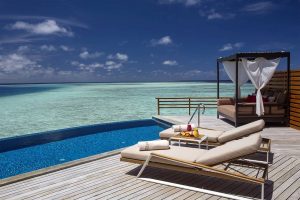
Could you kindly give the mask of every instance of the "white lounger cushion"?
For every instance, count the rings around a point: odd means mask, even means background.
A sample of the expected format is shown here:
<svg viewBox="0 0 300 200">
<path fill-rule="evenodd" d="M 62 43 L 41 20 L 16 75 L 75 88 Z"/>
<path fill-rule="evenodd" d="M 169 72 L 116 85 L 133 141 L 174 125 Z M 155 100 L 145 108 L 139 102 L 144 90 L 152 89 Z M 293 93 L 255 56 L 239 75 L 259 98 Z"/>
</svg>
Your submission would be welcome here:
<svg viewBox="0 0 300 200">
<path fill-rule="evenodd" d="M 246 155 L 254 153 L 258 150 L 261 144 L 262 139 L 260 133 L 255 133 L 241 139 L 231 141 L 219 146 L 209 150 L 204 154 L 198 156 L 196 160 L 196 162 L 201 164 L 208 165 L 212 165 L 226 161 L 240 157 Z"/>
<path fill-rule="evenodd" d="M 166 129 L 160 132 L 159 134 L 160 138 L 169 138 L 179 134 L 181 132 L 174 132 L 173 128 L 170 128 Z"/>
<path fill-rule="evenodd" d="M 218 142 L 218 138 L 224 131 L 215 130 L 205 129 L 199 128 L 198 130 L 199 134 L 203 134 L 208 136 L 208 138 L 207 138 L 209 142 Z"/>
<path fill-rule="evenodd" d="M 260 131 L 264 128 L 265 124 L 264 120 L 261 119 L 256 121 L 233 129 L 228 131 L 226 131 L 223 133 L 218 137 L 218 141 L 221 143 L 225 143 L 232 140 L 246 136 L 250 134 L 255 133 Z"/>
<path fill-rule="evenodd" d="M 139 160 L 145 161 L 152 152 L 179 160 L 190 162 L 195 162 L 206 165 L 213 165 L 244 156 L 254 153 L 258 150 L 261 144 L 262 139 L 260 133 L 256 133 L 238 140 L 235 140 L 219 146 L 209 150 L 194 148 L 186 147 L 170 146 L 170 149 L 166 150 L 139 151 L 139 147 L 136 145 L 129 147 L 125 149 L 121 152 L 121 157 L 123 158 Z M 159 162 L 171 164 L 177 164 L 175 162 L 158 160 L 153 159 L 152 162 Z"/>
<path fill-rule="evenodd" d="M 170 149 L 166 150 L 161 150 L 143 151 L 139 151 L 139 147 L 136 145 L 129 147 L 121 151 L 121 156 L 122 158 L 126 158 L 140 160 L 146 160 L 150 154 L 151 153 L 157 153 L 166 156 L 186 161 L 190 162 L 194 162 L 199 155 L 201 155 L 206 152 L 206 150 L 195 148 L 186 147 L 170 146 Z"/>
</svg>

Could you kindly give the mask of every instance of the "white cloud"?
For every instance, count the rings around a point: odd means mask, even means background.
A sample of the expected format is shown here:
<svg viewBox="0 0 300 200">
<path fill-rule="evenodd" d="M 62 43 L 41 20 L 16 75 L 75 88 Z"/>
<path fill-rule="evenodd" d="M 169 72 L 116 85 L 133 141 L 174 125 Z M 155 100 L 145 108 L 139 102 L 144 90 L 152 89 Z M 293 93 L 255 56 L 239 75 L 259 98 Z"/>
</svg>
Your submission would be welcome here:
<svg viewBox="0 0 300 200">
<path fill-rule="evenodd" d="M 63 76 L 69 76 L 73 74 L 73 72 L 72 71 L 60 70 L 62 71 L 58 71 L 57 74 Z"/>
<path fill-rule="evenodd" d="M 48 52 L 55 51 L 56 51 L 56 48 L 52 45 L 43 45 L 39 48 L 44 51 L 50 51 Z"/>
<path fill-rule="evenodd" d="M 162 45 L 166 45 L 164 46 L 172 44 L 173 42 L 170 36 L 165 36 L 157 40 L 156 39 L 152 39 L 151 42 L 152 46 Z"/>
<path fill-rule="evenodd" d="M 53 17 L 43 16 L 39 16 L 21 15 L 2 15 L 1 14 L 0 19 L 11 20 L 26 20 L 35 21 L 40 20 L 38 21 L 45 20 L 53 20 L 59 23 L 64 25 L 77 27 L 81 28 L 88 29 L 88 26 L 85 24 L 78 21 L 74 19 L 71 20 L 67 19 L 62 19 Z"/>
<path fill-rule="evenodd" d="M 17 50 L 19 52 L 25 52 L 29 50 L 29 47 L 25 45 L 21 45 L 23 46 L 19 46 Z"/>
<path fill-rule="evenodd" d="M 162 64 L 164 65 L 173 66 L 179 65 L 178 64 L 176 60 L 166 60 L 165 61 L 164 60 Z"/>
<path fill-rule="evenodd" d="M 262 13 L 269 11 L 275 8 L 275 4 L 270 1 L 261 1 L 263 2 L 259 2 L 251 4 L 246 5 L 242 10 L 245 11 L 249 12 Z"/>
<path fill-rule="evenodd" d="M 73 61 L 72 60 L 71 65 L 78 67 L 81 70 L 91 72 L 95 72 L 95 70 L 99 68 L 103 68 L 105 66 L 102 64 L 97 62 L 89 64 L 87 64 L 81 63 L 77 61 Z"/>
<path fill-rule="evenodd" d="M 221 14 L 214 11 L 214 12 L 211 13 L 207 15 L 207 19 L 211 20 L 214 19 L 222 19 L 223 18 L 223 14 L 222 16 Z"/>
<path fill-rule="evenodd" d="M 105 65 L 105 69 L 108 71 L 115 70 L 113 69 L 118 69 L 122 67 L 122 63 L 118 63 L 114 61 L 106 61 Z"/>
<path fill-rule="evenodd" d="M 64 51 L 68 52 L 71 51 L 75 50 L 65 45 L 60 45 L 60 48 Z"/>
<path fill-rule="evenodd" d="M 234 44 L 234 47 L 236 48 L 240 48 L 245 45 L 243 44 L 245 43 L 240 42 L 238 42 Z"/>
<path fill-rule="evenodd" d="M 117 53 L 114 55 L 111 54 L 106 58 L 111 59 L 116 59 L 120 61 L 124 62 L 128 61 L 128 55 L 127 54 Z"/>
<path fill-rule="evenodd" d="M 116 59 L 120 60 L 121 61 L 127 61 L 128 59 L 128 55 L 119 53 L 116 54 Z"/>
<path fill-rule="evenodd" d="M 232 44 L 230 43 L 226 43 L 228 44 L 224 44 L 222 48 L 218 50 L 221 51 L 226 51 L 234 49 L 233 48 Z"/>
<path fill-rule="evenodd" d="M 129 58 L 127 54 L 120 53 L 116 53 L 116 54 L 113 55 L 113 54 L 108 55 L 107 58 L 108 59 L 110 59 L 105 62 L 105 67 L 104 67 L 107 71 L 111 72 L 110 71 L 117 69 L 120 69 L 123 65 L 123 64 L 127 62 Z"/>
<path fill-rule="evenodd" d="M 40 68 L 40 65 L 37 64 L 36 61 L 34 61 L 27 57 L 27 56 L 15 53 L 14 53 L 3 56 L 0 56 L 0 72 L 9 73 L 11 73 L 23 71 L 29 71 L 35 68 Z"/>
<path fill-rule="evenodd" d="M 21 21 L 18 21 L 8 27 L 13 30 L 22 30 L 26 31 L 30 33 L 41 35 L 50 35 L 54 34 L 59 35 L 73 36 L 73 33 L 64 27 L 58 25 L 55 20 L 49 20 L 46 20 L 45 21 L 40 23 L 34 24 L 29 23 Z"/>
<path fill-rule="evenodd" d="M 159 3 L 162 4 L 184 4 L 186 6 L 193 6 L 201 3 L 201 0 L 159 0 Z"/>
<path fill-rule="evenodd" d="M 239 49 L 240 48 L 245 44 L 241 42 L 236 42 L 238 43 L 232 43 L 234 44 L 230 43 L 224 44 L 222 48 L 219 49 L 219 51 L 227 51 L 235 49 Z"/>
<path fill-rule="evenodd" d="M 7 36 L 0 38 L 0 44 L 13 44 L 28 43 L 39 40 L 42 40 L 46 38 L 38 37 L 33 36 L 35 35 L 29 34 L 24 34 L 26 35 L 22 34 L 24 35 L 19 35 Z"/>
<path fill-rule="evenodd" d="M 104 54 L 102 52 L 98 52 L 90 53 L 86 50 L 82 52 L 79 54 L 79 56 L 80 58 L 85 59 L 90 59 L 99 57 Z"/>
<path fill-rule="evenodd" d="M 199 10 L 199 14 L 203 17 L 207 18 L 209 20 L 214 20 L 221 19 L 225 20 L 227 19 L 231 19 L 235 17 L 235 14 L 233 13 L 222 13 L 218 12 L 213 8 L 214 9 L 204 10 L 206 9 L 201 9 Z"/>
</svg>

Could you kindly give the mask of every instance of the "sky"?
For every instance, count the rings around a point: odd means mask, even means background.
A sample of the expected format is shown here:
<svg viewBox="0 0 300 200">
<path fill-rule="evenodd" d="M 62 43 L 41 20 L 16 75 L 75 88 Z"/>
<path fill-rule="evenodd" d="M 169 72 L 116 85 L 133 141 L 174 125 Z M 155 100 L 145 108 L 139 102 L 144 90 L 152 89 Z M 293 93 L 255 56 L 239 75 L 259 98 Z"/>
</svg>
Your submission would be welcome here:
<svg viewBox="0 0 300 200">
<path fill-rule="evenodd" d="M 98 0 L 29 0 L 25 1 L 15 0 L 0 0 L 0 83 L 29 83 L 52 82 L 108 82 L 131 81 L 173 81 L 196 80 L 216 80 L 216 59 L 221 56 L 231 55 L 237 52 L 290 51 L 292 68 L 300 68 L 300 0 L 271 1 L 243 0 Z"/>
</svg>

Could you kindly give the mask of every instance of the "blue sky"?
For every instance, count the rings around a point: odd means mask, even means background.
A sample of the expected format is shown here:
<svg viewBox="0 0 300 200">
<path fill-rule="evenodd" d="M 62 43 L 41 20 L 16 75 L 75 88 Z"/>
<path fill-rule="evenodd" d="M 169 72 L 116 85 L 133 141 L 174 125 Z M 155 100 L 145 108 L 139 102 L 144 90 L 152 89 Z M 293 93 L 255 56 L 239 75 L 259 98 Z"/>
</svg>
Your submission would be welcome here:
<svg viewBox="0 0 300 200">
<path fill-rule="evenodd" d="M 0 83 L 34 82 L 103 81 L 165 81 L 188 80 L 210 80 L 216 78 L 215 65 L 216 58 L 237 52 L 250 51 L 291 51 L 293 68 L 299 68 L 300 62 L 300 1 L 296 0 L 277 1 L 235 0 L 105 0 L 99 1 L 85 0 L 29 0 L 25 1 L 13 0 L 1 1 L 0 2 Z"/>
</svg>

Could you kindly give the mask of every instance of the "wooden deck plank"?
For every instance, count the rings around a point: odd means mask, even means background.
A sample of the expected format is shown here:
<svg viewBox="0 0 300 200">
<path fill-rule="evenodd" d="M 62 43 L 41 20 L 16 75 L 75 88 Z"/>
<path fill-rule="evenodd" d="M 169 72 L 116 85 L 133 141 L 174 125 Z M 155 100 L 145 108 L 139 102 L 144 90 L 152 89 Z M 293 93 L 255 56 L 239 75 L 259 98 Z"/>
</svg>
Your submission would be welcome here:
<svg viewBox="0 0 300 200">
<path fill-rule="evenodd" d="M 197 193 L 198 192 L 192 191 L 188 191 L 188 192 L 183 194 L 183 195 L 176 198 L 173 199 L 175 200 L 182 200 L 187 199 L 191 196 Z"/>
<path fill-rule="evenodd" d="M 129 169 L 125 170 L 119 169 L 120 170 L 113 178 L 112 176 L 110 180 L 108 179 L 107 179 L 103 182 L 98 183 L 94 181 L 92 185 L 81 184 L 80 187 L 77 187 L 78 190 L 67 194 L 67 196 L 68 198 L 77 199 L 86 197 L 91 196 L 95 196 L 94 193 L 98 191 L 100 191 L 105 192 L 117 187 L 118 188 L 122 188 L 122 185 L 117 185 L 121 183 L 124 184 L 132 182 L 133 178 L 133 177 L 126 175 L 126 171 L 129 171 L 136 167 L 131 165 Z M 100 175 L 99 179 L 102 179 Z"/>
<path fill-rule="evenodd" d="M 66 182 L 61 185 L 57 185 L 50 190 L 50 189 L 45 190 L 30 196 L 31 197 L 38 196 L 40 200 L 41 199 L 47 199 L 49 196 L 58 198 L 61 197 L 65 197 L 69 195 L 73 195 L 79 191 L 81 191 L 82 192 L 84 188 L 88 188 L 99 184 L 108 183 L 116 179 L 119 179 L 120 175 L 128 170 L 129 170 L 133 167 L 131 166 L 127 166 L 121 169 L 116 167 L 115 170 L 111 169 L 109 170 L 111 173 L 103 175 L 103 172 L 99 172 L 96 174 L 90 174 L 86 177 L 79 181 L 74 181 L 66 183 Z M 101 176 L 101 179 L 99 179 L 99 176 Z M 52 194 L 55 193 L 55 195 Z M 114 173 L 113 175 L 111 174 Z"/>
<path fill-rule="evenodd" d="M 300 170 L 296 173 L 292 175 L 294 176 L 292 176 L 286 181 L 277 188 L 273 193 L 272 198 L 276 198 L 275 199 L 281 194 L 288 188 L 296 181 L 300 178 Z M 300 184 L 298 181 L 297 184 L 299 188 Z"/>
<path fill-rule="evenodd" d="M 16 196 L 20 194 L 22 194 L 28 191 L 33 191 L 42 190 L 46 187 L 52 187 L 53 184 L 57 184 L 55 183 L 58 182 L 62 183 L 64 180 L 59 180 L 58 178 L 58 181 L 50 182 L 49 180 L 49 183 L 46 182 L 40 185 L 32 187 L 30 187 L 30 183 L 28 183 L 29 187 L 25 190 L 20 188 L 17 192 L 13 190 L 6 195 L 5 198 L 7 198 L 11 196 Z M 76 177 L 80 178 L 80 174 L 76 174 Z M 70 179 L 65 180 L 68 181 Z M 100 169 L 99 171 L 101 171 Z"/>
<path fill-rule="evenodd" d="M 181 189 L 180 191 L 168 196 L 168 197 L 165 198 L 165 200 L 172 200 L 178 197 L 182 196 L 186 193 L 190 191 L 189 190 Z"/>
<path fill-rule="evenodd" d="M 132 193 L 131 198 L 136 199 L 141 199 L 146 197 L 153 193 L 154 193 L 154 191 L 145 191 L 148 193 L 145 193 L 141 192 L 145 195 L 144 196 L 140 196 L 140 194 L 133 194 Z M 172 194 L 170 194 L 164 198 L 166 198 L 174 194 L 176 194 L 183 191 L 182 189 L 176 188 L 173 190 L 170 191 L 174 193 Z M 155 192 L 156 192 L 160 191 L 161 188 L 159 187 L 162 185 L 158 184 L 155 184 L 156 187 L 154 188 L 156 189 Z M 176 174 L 173 174 L 173 176 L 168 176 L 167 178 L 168 180 L 173 177 L 176 177 Z M 186 192 L 189 190 L 183 190 Z M 128 199 L 126 196 L 124 199 Z M 166 173 L 166 170 L 164 170 L 165 172 L 163 173 Z M 156 197 L 159 198 L 161 197 Z M 123 199 L 122 197 L 121 199 Z"/>
<path fill-rule="evenodd" d="M 87 178 L 91 176 L 95 176 L 100 175 L 104 173 L 104 172 L 100 170 L 89 174 L 88 174 L 77 176 L 76 176 L 72 179 L 71 179 L 64 181 L 57 182 L 56 184 L 52 184 L 44 187 L 33 190 L 21 191 L 23 192 L 18 194 L 20 195 L 14 195 L 13 197 L 9 198 L 7 196 L 4 198 L 9 199 L 24 199 L 32 197 L 39 196 L 39 198 L 42 198 L 42 196 L 49 194 L 51 195 L 60 190 L 60 189 L 64 189 L 64 186 L 76 185 L 76 184 L 81 182 L 84 184 L 88 183 L 86 182 Z M 107 169 L 109 173 L 109 171 L 113 172 L 115 171 L 111 169 Z M 111 176 L 110 172 L 107 176 Z M 117 171 L 119 168 L 116 167 Z"/>
<path fill-rule="evenodd" d="M 273 194 L 274 189 L 275 190 L 290 177 L 294 175 L 299 169 L 300 165 L 299 167 L 299 162 L 300 162 L 298 159 L 296 164 L 295 162 L 295 166 L 294 166 L 288 170 L 283 172 L 284 173 L 279 173 L 275 175 L 275 180 L 274 178 L 273 186 L 272 190 L 267 190 L 265 194 L 265 195 L 267 198 L 271 198 Z"/>
<path fill-rule="evenodd" d="M 152 189 L 151 190 L 141 194 L 139 196 L 135 196 L 130 199 L 148 199 L 148 195 L 149 196 L 154 193 L 156 193 L 164 189 L 165 188 L 167 188 L 167 186 L 163 185 L 159 185 L 159 187 L 156 187 Z"/>
<path fill-rule="evenodd" d="M 26 181 L 22 188 L 19 184 L 16 184 L 16 187 L 18 187 L 18 192 L 15 191 L 10 188 L 9 189 L 5 188 L 6 193 L 7 191 L 6 196 L 3 196 L 1 193 L 0 197 L 7 198 L 10 196 L 14 196 L 20 194 L 21 194 L 27 191 L 37 190 L 41 188 L 43 188 L 52 184 L 56 184 L 57 182 L 61 182 L 70 180 L 71 177 L 72 179 L 73 174 L 68 174 L 68 176 L 67 177 L 63 176 L 62 170 L 60 174 L 55 174 L 53 177 L 49 176 L 48 179 L 36 182 L 36 178 L 32 181 L 34 182 Z M 97 165 L 91 167 L 85 167 L 85 168 L 78 171 L 72 172 L 74 173 L 76 172 L 77 177 L 80 177 L 81 175 L 85 175 L 90 172 L 100 171 L 107 170 L 107 167 L 112 166 L 114 162 L 113 162 L 108 165 L 105 165 L 105 162 L 103 165 L 99 165 L 99 163 L 97 163 Z M 2 189 L 3 188 L 0 188 L 0 192 Z"/>
<path fill-rule="evenodd" d="M 157 189 L 161 186 L 158 184 L 156 184 L 152 183 L 154 184 L 149 184 L 145 189 L 144 187 L 142 191 L 140 188 L 140 190 L 133 193 L 128 193 L 124 195 L 116 197 L 116 199 L 128 200 L 131 199 L 138 198 L 143 194 L 150 192 L 152 192 L 152 190 Z"/>
<path fill-rule="evenodd" d="M 288 197 L 289 199 L 290 200 L 299 200 L 300 198 L 300 187 L 298 187 L 298 188 L 292 195 Z"/>
<path fill-rule="evenodd" d="M 111 164 L 115 163 L 118 158 L 114 157 L 115 158 L 106 159 L 102 161 L 96 161 L 92 163 L 88 163 L 80 165 L 70 168 L 68 168 L 62 171 L 61 170 L 59 171 L 48 174 L 46 174 L 42 176 L 36 177 L 19 182 L 13 184 L 7 185 L 0 187 L 0 197 L 3 192 L 7 192 L 7 190 L 11 191 L 12 189 L 16 187 L 21 188 L 30 187 L 34 185 L 39 185 L 44 182 L 48 182 L 49 180 L 53 180 L 57 178 L 61 179 L 64 175 L 68 175 L 73 173 L 76 172 L 83 172 L 86 170 L 93 170 L 93 167 L 97 168 L 101 167 L 100 168 L 105 167 L 105 165 L 111 163 Z M 27 183 L 31 182 L 30 183 L 30 184 Z M 101 162 L 101 166 L 100 165 Z"/>
<path fill-rule="evenodd" d="M 135 191 L 137 191 L 141 190 L 140 185 L 143 184 L 143 185 L 146 184 L 146 185 L 142 187 L 143 189 L 148 187 L 154 184 L 155 183 L 152 183 L 140 180 L 133 177 L 133 179 L 138 181 L 140 183 L 136 184 L 129 185 L 129 187 L 125 188 L 125 190 L 124 191 L 124 187 L 119 190 L 118 190 L 112 194 L 105 196 L 102 195 L 102 194 L 99 196 L 97 196 L 97 199 L 101 197 L 102 198 L 106 199 L 117 198 L 123 198 L 121 197 L 126 196 L 129 194 L 135 193 Z M 163 170 L 159 170 L 155 169 L 155 170 L 150 171 L 150 174 L 149 171 L 147 176 L 154 176 L 158 173 L 162 173 L 161 177 L 165 177 L 169 176 L 170 177 L 175 177 L 176 179 L 175 175 L 170 174 L 166 174 L 161 171 Z M 156 184 L 154 185 L 158 185 L 160 184 Z M 137 196 L 136 196 L 134 197 L 139 197 Z"/>
<path fill-rule="evenodd" d="M 117 184 L 113 184 L 114 187 L 105 189 L 107 187 L 103 186 L 95 187 L 91 188 L 83 193 L 82 192 L 78 195 L 76 195 L 75 199 L 80 198 L 80 199 L 85 198 L 90 198 L 98 196 L 97 198 L 101 197 L 98 195 L 103 195 L 107 194 L 108 195 L 113 192 L 111 190 L 112 188 L 114 192 L 117 191 L 124 189 L 125 189 L 127 183 L 129 187 L 131 183 L 132 185 L 136 184 L 134 183 L 141 182 L 140 180 L 136 179 L 135 175 L 129 175 L 125 174 L 122 176 L 120 176 L 119 180 L 117 178 Z M 145 171 L 145 174 L 147 174 L 150 176 L 154 175 L 156 174 L 152 171 Z M 139 165 L 133 165 L 132 163 L 132 169 L 134 169 Z M 111 185 L 111 183 L 107 183 L 110 185 Z M 120 179 L 124 178 L 121 181 Z M 125 177 L 125 182 L 124 180 Z M 162 176 L 164 176 L 163 174 Z M 144 182 L 143 180 L 142 182 Z M 124 193 L 124 190 L 123 191 Z"/>
<path fill-rule="evenodd" d="M 166 170 L 161 170 L 160 173 L 162 174 L 164 174 L 159 177 L 160 178 L 161 178 L 169 180 L 178 181 L 180 179 L 182 179 L 182 177 L 175 174 L 166 173 L 165 174 Z M 124 194 L 124 190 L 120 190 L 119 193 L 114 193 L 114 195 L 113 196 L 109 196 L 109 198 L 108 199 L 113 197 L 117 195 L 117 196 L 122 197 Z M 127 193 L 132 193 L 132 189 L 131 191 L 130 188 L 127 188 L 127 190 L 125 190 L 125 196 L 127 191 Z M 135 185 L 130 187 L 133 189 L 136 189 L 137 186 Z M 157 174 L 158 171 L 156 169 L 154 173 Z M 159 193 L 163 191 L 161 190 L 157 191 L 156 193 L 158 192 Z M 143 182 L 149 183 L 150 182 L 142 181 Z M 171 187 L 174 189 L 175 189 L 177 188 Z M 161 184 L 157 184 L 155 185 L 159 185 Z M 139 190 L 141 189 L 139 188 L 138 188 Z M 160 194 L 159 198 L 161 196 Z M 104 197 L 107 198 L 107 196 Z M 163 194 L 165 194 L 164 192 Z M 149 198 L 148 196 L 147 198 Z"/>
<path fill-rule="evenodd" d="M 296 179 L 298 180 L 295 180 L 293 184 L 288 186 L 288 188 L 286 190 L 276 197 L 274 195 L 274 198 L 279 200 L 282 199 L 286 198 L 290 196 L 300 187 L 299 184 L 300 178 Z M 299 200 L 300 196 L 300 194 L 298 197 Z"/>
<path fill-rule="evenodd" d="M 122 187 L 123 188 L 119 188 L 116 190 L 112 190 L 113 192 L 108 191 L 110 192 L 107 194 L 102 194 L 102 193 L 103 192 L 99 191 L 100 193 L 99 193 L 95 196 L 91 198 L 89 198 L 90 200 L 97 199 L 101 199 L 105 200 L 105 199 L 109 200 L 110 199 L 114 199 L 118 197 L 124 193 L 134 193 L 134 192 L 139 190 L 142 188 L 144 188 L 149 187 L 149 183 L 145 181 L 139 180 L 135 180 L 134 182 L 130 182 Z"/>
</svg>

